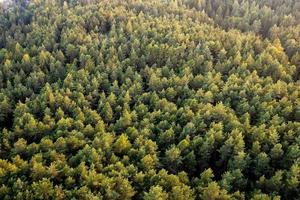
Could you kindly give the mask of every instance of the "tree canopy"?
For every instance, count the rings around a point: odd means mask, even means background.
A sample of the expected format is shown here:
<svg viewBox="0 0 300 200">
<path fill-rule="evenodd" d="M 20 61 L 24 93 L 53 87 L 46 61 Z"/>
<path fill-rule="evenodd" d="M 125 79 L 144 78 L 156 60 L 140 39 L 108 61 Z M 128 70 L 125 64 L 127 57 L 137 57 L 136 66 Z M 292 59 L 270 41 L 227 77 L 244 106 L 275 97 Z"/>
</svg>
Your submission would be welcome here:
<svg viewBox="0 0 300 200">
<path fill-rule="evenodd" d="M 259 200 L 300 199 L 300 2 L 293 0 L 107 0 L 11 0 L 0 4 L 0 199 L 100 199 L 124 200 L 131 199 L 160 200 L 187 200 L 248 199 Z"/>
</svg>

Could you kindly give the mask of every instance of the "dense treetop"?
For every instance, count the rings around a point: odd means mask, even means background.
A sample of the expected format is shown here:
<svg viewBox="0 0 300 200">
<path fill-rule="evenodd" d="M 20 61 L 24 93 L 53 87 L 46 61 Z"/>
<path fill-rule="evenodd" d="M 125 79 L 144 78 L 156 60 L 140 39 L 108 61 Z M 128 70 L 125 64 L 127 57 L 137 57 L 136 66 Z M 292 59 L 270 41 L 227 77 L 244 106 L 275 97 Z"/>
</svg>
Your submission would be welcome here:
<svg viewBox="0 0 300 200">
<path fill-rule="evenodd" d="M 0 4 L 0 199 L 103 199 L 188 200 L 196 199 L 213 200 L 246 199 L 261 200 L 300 199 L 300 2 L 296 0 L 72 0 L 36 0 L 14 0 Z"/>
</svg>

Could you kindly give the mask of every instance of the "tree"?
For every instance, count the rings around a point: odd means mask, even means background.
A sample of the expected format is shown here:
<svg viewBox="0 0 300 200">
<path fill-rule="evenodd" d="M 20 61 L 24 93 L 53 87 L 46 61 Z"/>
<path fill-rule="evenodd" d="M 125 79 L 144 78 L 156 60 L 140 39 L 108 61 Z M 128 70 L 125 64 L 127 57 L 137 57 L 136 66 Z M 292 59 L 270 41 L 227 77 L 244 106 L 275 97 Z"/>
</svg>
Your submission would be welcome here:
<svg viewBox="0 0 300 200">
<path fill-rule="evenodd" d="M 130 141 L 129 141 L 127 136 L 125 134 L 121 134 L 116 141 L 115 140 L 114 147 L 116 152 L 122 154 L 120 153 L 124 153 L 129 152 L 127 151 L 131 148 L 131 144 Z"/>
<path fill-rule="evenodd" d="M 149 155 L 149 154 L 145 156 L 141 159 L 141 164 L 144 170 L 147 171 L 152 170 L 150 169 L 155 169 L 155 168 L 157 164 L 158 160 L 156 156 L 157 155 Z"/>
<path fill-rule="evenodd" d="M 172 189 L 169 196 L 170 196 L 170 199 L 175 200 L 183 200 L 188 199 L 186 200 L 191 200 L 195 198 L 193 192 L 188 186 L 184 185 L 180 186 L 178 186 L 172 187 Z"/>
<path fill-rule="evenodd" d="M 111 122 L 113 119 L 113 112 L 111 107 L 109 103 L 107 102 L 106 102 L 103 109 L 102 114 L 103 112 L 103 118 L 104 118 L 106 122 Z"/>
<path fill-rule="evenodd" d="M 34 193 L 32 197 L 36 199 L 44 199 L 46 200 L 54 198 L 55 191 L 53 187 L 53 183 L 48 179 L 44 178 L 42 180 L 33 183 L 32 188 L 34 192 Z"/>
<path fill-rule="evenodd" d="M 183 162 L 184 163 L 186 163 L 186 168 L 189 173 L 192 173 L 196 171 L 197 161 L 194 151 L 189 152 L 185 157 L 184 155 Z"/>
<path fill-rule="evenodd" d="M 0 124 L 1 124 L 6 122 L 7 118 L 8 118 L 10 113 L 12 112 L 12 107 L 11 109 L 10 101 L 8 97 L 2 93 L 0 93 Z M 2 126 L 0 125 L 0 129 Z"/>
<path fill-rule="evenodd" d="M 173 146 L 172 147 L 167 150 L 166 149 L 165 156 L 166 166 L 168 166 L 169 170 L 172 172 L 176 172 L 177 170 L 180 166 L 182 162 L 181 152 L 177 147 Z"/>
<path fill-rule="evenodd" d="M 165 192 L 161 186 L 152 186 L 149 191 L 150 192 L 145 193 L 144 195 L 144 199 L 147 200 L 167 200 L 168 198 L 168 193 Z"/>
<path fill-rule="evenodd" d="M 221 199 L 225 200 L 227 199 L 231 199 L 230 195 L 228 195 L 226 190 L 220 188 L 220 186 L 215 182 L 210 182 L 207 187 L 204 188 L 200 196 L 201 199 L 206 200 L 210 200 Z"/>
</svg>

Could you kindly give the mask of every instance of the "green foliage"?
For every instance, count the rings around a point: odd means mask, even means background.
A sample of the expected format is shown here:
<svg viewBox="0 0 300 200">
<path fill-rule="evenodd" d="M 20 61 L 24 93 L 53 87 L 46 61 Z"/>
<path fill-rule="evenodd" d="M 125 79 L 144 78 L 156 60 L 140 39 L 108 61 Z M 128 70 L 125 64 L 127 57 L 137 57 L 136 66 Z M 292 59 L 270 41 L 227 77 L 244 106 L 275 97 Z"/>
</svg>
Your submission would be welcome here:
<svg viewBox="0 0 300 200">
<path fill-rule="evenodd" d="M 223 199 L 299 199 L 300 189 L 300 95 L 299 79 L 300 71 L 300 5 L 298 1 L 286 0 L 115 0 L 106 1 L 85 0 L 13 0 L 0 3 L 0 199 L 113 199 L 117 200 L 136 199 L 156 200 Z"/>
<path fill-rule="evenodd" d="M 168 193 L 164 192 L 162 188 L 163 187 L 157 186 L 152 186 L 149 191 L 148 193 L 145 193 L 144 198 L 146 200 L 167 200 L 168 198 Z"/>
</svg>

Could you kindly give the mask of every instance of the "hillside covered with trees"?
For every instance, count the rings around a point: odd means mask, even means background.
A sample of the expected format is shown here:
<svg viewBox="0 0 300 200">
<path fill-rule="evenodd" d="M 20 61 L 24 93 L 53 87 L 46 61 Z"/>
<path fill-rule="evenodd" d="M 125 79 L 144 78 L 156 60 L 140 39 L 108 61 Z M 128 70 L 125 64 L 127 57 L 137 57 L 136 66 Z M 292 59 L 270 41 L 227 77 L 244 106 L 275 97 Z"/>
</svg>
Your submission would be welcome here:
<svg viewBox="0 0 300 200">
<path fill-rule="evenodd" d="M 143 200 L 241 200 L 247 199 L 260 200 L 285 200 L 300 199 L 300 0 L 295 0 L 13 0 L 0 2 L 0 200 L 22 199 L 61 200 L 67 199 L 96 200 Z"/>
</svg>

